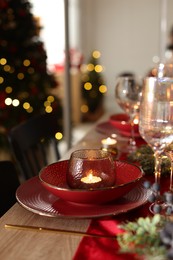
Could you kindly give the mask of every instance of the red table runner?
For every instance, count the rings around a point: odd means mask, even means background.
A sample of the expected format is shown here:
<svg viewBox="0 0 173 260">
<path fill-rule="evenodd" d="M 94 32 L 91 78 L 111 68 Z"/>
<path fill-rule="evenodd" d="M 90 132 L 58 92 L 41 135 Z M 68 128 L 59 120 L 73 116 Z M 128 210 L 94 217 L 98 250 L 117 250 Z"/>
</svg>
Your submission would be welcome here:
<svg viewBox="0 0 173 260">
<path fill-rule="evenodd" d="M 75 255 L 73 259 L 76 260 L 90 260 L 95 259 L 102 260 L 132 260 L 136 259 L 135 255 L 129 254 L 123 254 L 119 253 L 119 248 L 118 244 L 116 240 L 104 238 L 100 238 L 84 237 L 81 241 Z M 150 215 L 149 208 L 149 204 L 147 203 L 139 208 L 131 211 L 127 213 L 119 215 L 120 216 L 98 219 L 94 219 L 92 220 L 87 232 L 90 233 L 102 235 L 110 235 L 115 236 L 119 233 L 123 231 L 119 228 L 119 224 L 126 220 L 133 221 L 140 216 L 144 217 Z"/>
</svg>

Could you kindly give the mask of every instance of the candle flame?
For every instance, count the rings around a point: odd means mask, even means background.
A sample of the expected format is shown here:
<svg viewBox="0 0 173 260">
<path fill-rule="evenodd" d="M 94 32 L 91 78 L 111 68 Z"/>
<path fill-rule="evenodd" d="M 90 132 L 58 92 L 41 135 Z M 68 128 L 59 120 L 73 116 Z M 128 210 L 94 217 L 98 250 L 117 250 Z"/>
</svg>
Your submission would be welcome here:
<svg viewBox="0 0 173 260">
<path fill-rule="evenodd" d="M 114 139 L 109 137 L 105 139 L 102 139 L 102 144 L 113 145 L 114 145 L 118 142 Z"/>
<path fill-rule="evenodd" d="M 93 179 L 93 174 L 91 173 L 89 173 L 88 178 L 90 181 Z"/>
<path fill-rule="evenodd" d="M 93 184 L 101 181 L 102 179 L 100 177 L 96 176 L 93 175 L 93 171 L 91 170 L 90 169 L 87 176 L 82 178 L 81 181 L 87 184 Z"/>
<path fill-rule="evenodd" d="M 136 126 L 139 122 L 139 119 L 135 118 L 134 120 L 134 124 L 136 124 Z"/>
</svg>

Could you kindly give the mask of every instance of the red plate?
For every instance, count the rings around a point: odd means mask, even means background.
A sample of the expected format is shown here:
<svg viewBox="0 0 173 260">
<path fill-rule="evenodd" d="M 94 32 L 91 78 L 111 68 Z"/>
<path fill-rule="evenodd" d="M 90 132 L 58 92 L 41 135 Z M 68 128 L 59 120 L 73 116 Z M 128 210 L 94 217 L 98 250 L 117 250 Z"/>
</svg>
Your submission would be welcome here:
<svg viewBox="0 0 173 260">
<path fill-rule="evenodd" d="M 148 198 L 151 194 L 151 192 L 145 189 L 141 181 L 136 185 L 136 187 L 123 197 L 118 200 L 105 204 L 95 205 L 77 204 L 68 202 L 61 199 L 48 192 L 41 184 L 39 179 L 37 176 L 28 180 L 24 183 L 20 185 L 16 192 L 16 196 L 17 200 L 21 206 L 30 211 L 39 215 L 51 217 L 76 218 L 95 218 L 113 215 L 114 216 L 123 213 L 127 212 L 140 206 L 147 202 Z"/>
<path fill-rule="evenodd" d="M 117 129 L 121 131 L 122 131 L 122 133 L 128 132 L 129 134 L 131 131 L 131 126 L 129 120 L 129 116 L 126 114 L 117 114 L 110 116 L 109 120 L 110 124 L 114 126 Z M 134 127 L 135 133 L 138 133 L 139 135 L 139 131 L 138 124 L 135 124 Z"/>
<path fill-rule="evenodd" d="M 143 172 L 138 166 L 121 161 L 115 161 L 116 167 L 116 185 L 112 187 L 97 189 L 90 190 L 82 189 L 70 189 L 67 184 L 66 179 L 66 175 L 68 164 L 68 160 L 66 161 L 62 161 L 49 165 L 41 170 L 39 176 L 40 180 L 42 184 L 45 189 L 56 196 L 66 201 L 69 201 L 74 203 L 91 204 L 100 204 L 117 199 L 123 196 L 136 186 L 139 181 L 143 176 Z"/>
</svg>

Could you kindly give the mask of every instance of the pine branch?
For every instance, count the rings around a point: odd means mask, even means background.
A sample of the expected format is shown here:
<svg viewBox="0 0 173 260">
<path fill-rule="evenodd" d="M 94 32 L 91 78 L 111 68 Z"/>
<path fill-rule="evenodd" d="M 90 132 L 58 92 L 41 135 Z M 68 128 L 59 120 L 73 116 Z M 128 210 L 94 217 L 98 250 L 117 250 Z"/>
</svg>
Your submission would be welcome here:
<svg viewBox="0 0 173 260">
<path fill-rule="evenodd" d="M 120 226 L 125 232 L 120 234 L 118 234 L 117 239 L 118 242 L 120 247 L 120 251 L 122 252 L 135 253 L 135 254 L 145 256 L 145 259 L 152 260 L 161 260 L 166 259 L 165 257 L 167 253 L 167 250 L 165 246 L 161 244 L 161 239 L 159 235 L 159 230 L 163 228 L 167 219 L 163 218 L 158 214 L 152 218 L 146 217 L 147 218 L 142 218 L 142 217 L 133 222 L 129 222 L 125 223 Z"/>
<path fill-rule="evenodd" d="M 145 174 L 152 175 L 154 174 L 155 161 L 153 152 L 151 148 L 147 145 L 143 145 L 137 149 L 136 152 L 129 154 L 127 159 L 128 159 L 129 162 L 137 163 L 140 164 Z M 170 174 L 170 161 L 167 156 L 163 156 L 162 165 L 162 175 L 166 175 L 165 176 Z"/>
</svg>

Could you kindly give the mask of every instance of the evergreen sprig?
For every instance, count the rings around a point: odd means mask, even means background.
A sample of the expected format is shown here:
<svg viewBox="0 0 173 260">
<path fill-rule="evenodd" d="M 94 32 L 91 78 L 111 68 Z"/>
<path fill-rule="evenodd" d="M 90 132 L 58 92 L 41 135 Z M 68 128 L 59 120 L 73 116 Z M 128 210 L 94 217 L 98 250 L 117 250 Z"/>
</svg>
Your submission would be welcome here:
<svg viewBox="0 0 173 260">
<path fill-rule="evenodd" d="M 155 161 L 153 152 L 151 148 L 147 145 L 142 145 L 134 152 L 128 155 L 128 158 L 127 158 L 129 162 L 138 163 L 140 164 L 145 174 L 152 175 L 154 174 Z M 167 156 L 163 156 L 162 161 L 162 175 L 166 175 L 170 174 L 170 161 Z"/>
<path fill-rule="evenodd" d="M 126 232 L 124 232 L 120 234 L 118 234 L 117 239 L 118 242 L 120 247 L 120 251 L 123 252 L 134 253 L 141 256 L 145 256 L 145 260 L 161 260 L 166 259 L 167 252 L 167 248 L 161 243 L 161 239 L 159 235 L 160 230 L 163 228 L 167 220 L 160 215 L 158 213 L 151 218 L 147 217 L 145 218 L 139 217 L 136 221 L 132 222 L 128 222 L 121 225 L 120 228 Z"/>
</svg>

